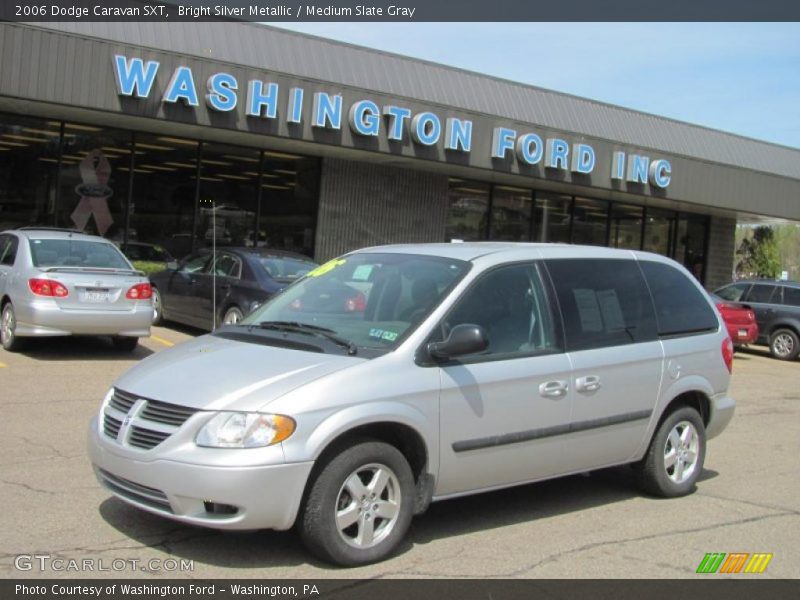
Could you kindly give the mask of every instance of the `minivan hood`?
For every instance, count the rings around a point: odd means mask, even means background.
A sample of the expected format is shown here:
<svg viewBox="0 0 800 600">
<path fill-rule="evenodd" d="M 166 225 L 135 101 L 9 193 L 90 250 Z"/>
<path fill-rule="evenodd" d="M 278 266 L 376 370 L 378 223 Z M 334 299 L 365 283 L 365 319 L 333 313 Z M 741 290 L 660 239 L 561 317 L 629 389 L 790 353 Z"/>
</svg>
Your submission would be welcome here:
<svg viewBox="0 0 800 600">
<path fill-rule="evenodd" d="M 336 371 L 361 363 L 365 359 L 304 351 L 220 338 L 205 334 L 194 340 L 166 350 L 144 360 L 121 376 L 113 385 L 119 389 L 144 398 L 206 410 L 229 410 L 246 411 L 259 410 L 265 405 L 299 386 Z"/>
</svg>

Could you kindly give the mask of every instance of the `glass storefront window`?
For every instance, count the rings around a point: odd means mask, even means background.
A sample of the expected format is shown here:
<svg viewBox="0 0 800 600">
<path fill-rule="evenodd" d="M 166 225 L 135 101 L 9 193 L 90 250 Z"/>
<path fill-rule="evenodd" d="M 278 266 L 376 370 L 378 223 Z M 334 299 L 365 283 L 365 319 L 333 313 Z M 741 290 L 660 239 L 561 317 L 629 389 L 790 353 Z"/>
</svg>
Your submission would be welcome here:
<svg viewBox="0 0 800 600">
<path fill-rule="evenodd" d="M 643 244 L 643 250 L 667 256 L 672 256 L 672 242 L 677 222 L 675 212 L 666 210 L 651 208 L 647 208 L 645 218 L 645 228 Z"/>
<path fill-rule="evenodd" d="M 55 226 L 55 210 L 61 123 L 56 121 L 26 118 L 15 115 L 0 115 L 0 230 L 29 225 Z"/>
<path fill-rule="evenodd" d="M 449 189 L 449 212 L 446 230 L 446 241 L 457 239 L 467 241 L 483 240 L 487 239 L 487 220 L 490 196 L 490 186 L 484 183 L 451 178 Z"/>
<path fill-rule="evenodd" d="M 256 149 L 233 147 L 211 143 L 204 143 L 201 155 L 200 188 L 200 202 L 196 232 L 199 245 L 211 245 L 216 228 L 216 243 L 220 245 L 245 246 L 253 246 L 258 190 L 260 151 Z"/>
<path fill-rule="evenodd" d="M 643 208 L 639 206 L 613 203 L 612 208 L 610 243 L 611 247 L 638 250 L 641 248 L 642 236 L 642 230 Z"/>
<path fill-rule="evenodd" d="M 304 157 L 287 153 L 265 150 L 263 154 L 263 172 L 261 181 L 259 233 L 255 245 L 293 251 L 310 257 L 314 257 L 314 239 L 319 196 L 320 162 L 317 158 Z"/>
<path fill-rule="evenodd" d="M 532 210 L 532 190 L 499 185 L 492 189 L 492 213 L 490 239 L 502 241 L 529 241 Z"/>
<path fill-rule="evenodd" d="M 571 240 L 573 244 L 578 244 L 604 246 L 608 246 L 608 201 L 576 197 L 573 214 L 572 235 Z"/>
<path fill-rule="evenodd" d="M 683 264 L 700 282 L 704 282 L 705 272 L 705 252 L 708 227 L 708 218 L 700 215 L 681 214 L 678 221 L 678 237 L 675 255 L 675 259 Z"/>
<path fill-rule="evenodd" d="M 541 242 L 570 243 L 572 197 L 563 195 L 537 192 L 535 208 L 535 226 L 534 241 Z"/>
<path fill-rule="evenodd" d="M 313 256 L 314 231 L 318 200 L 319 161 L 301 156 L 267 150 L 262 153 L 255 149 L 207 143 L 202 148 L 198 234 L 200 244 L 211 244 L 215 227 L 217 243 L 238 246 L 276 248 Z"/>
<path fill-rule="evenodd" d="M 194 141 L 147 134 L 137 134 L 135 141 L 135 163 L 133 177 L 133 196 L 130 203 L 130 221 L 129 240 L 165 248 L 174 257 L 181 258 L 192 251 L 195 211 L 197 176 L 198 142 Z M 120 167 L 121 172 L 128 167 Z"/>
<path fill-rule="evenodd" d="M 123 240 L 125 225 L 125 211 L 129 189 L 130 174 L 129 170 L 132 134 L 129 132 L 77 124 L 65 123 L 61 162 L 62 168 L 59 180 L 59 192 L 57 198 L 57 226 L 73 228 L 119 241 Z"/>
</svg>

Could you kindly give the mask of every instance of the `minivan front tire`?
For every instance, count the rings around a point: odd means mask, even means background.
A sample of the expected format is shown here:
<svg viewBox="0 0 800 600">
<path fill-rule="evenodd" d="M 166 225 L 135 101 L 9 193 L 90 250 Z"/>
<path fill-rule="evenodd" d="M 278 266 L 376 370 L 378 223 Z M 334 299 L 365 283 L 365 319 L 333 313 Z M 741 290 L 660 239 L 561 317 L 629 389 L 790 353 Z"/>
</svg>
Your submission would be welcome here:
<svg viewBox="0 0 800 600">
<path fill-rule="evenodd" d="M 324 560 L 343 566 L 358 566 L 383 560 L 395 550 L 406 534 L 412 518 L 414 499 L 414 478 L 408 462 L 398 449 L 386 443 L 375 441 L 365 441 L 351 446 L 331 458 L 320 470 L 311 484 L 298 525 L 301 537 L 309 550 Z"/>
<path fill-rule="evenodd" d="M 642 461 L 636 465 L 641 487 L 647 492 L 653 495 L 667 498 L 683 496 L 692 493 L 703 466 L 706 448 L 706 433 L 701 417 L 694 408 L 684 406 L 672 412 L 662 420 L 652 439 L 647 453 Z"/>
</svg>

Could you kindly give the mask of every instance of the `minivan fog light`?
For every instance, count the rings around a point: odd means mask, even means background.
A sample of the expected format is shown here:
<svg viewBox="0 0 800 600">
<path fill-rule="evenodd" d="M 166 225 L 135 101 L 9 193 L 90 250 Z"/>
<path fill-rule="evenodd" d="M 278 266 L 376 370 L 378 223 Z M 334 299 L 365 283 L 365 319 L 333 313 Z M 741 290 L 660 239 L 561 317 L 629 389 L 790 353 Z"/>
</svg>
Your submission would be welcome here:
<svg viewBox="0 0 800 600">
<path fill-rule="evenodd" d="M 252 448 L 263 447 L 278 443 L 288 438 L 295 430 L 295 421 L 287 416 L 258 413 L 230 412 L 221 412 L 212 418 L 199 432 L 196 437 L 195 442 L 198 446 L 220 448 Z"/>
</svg>

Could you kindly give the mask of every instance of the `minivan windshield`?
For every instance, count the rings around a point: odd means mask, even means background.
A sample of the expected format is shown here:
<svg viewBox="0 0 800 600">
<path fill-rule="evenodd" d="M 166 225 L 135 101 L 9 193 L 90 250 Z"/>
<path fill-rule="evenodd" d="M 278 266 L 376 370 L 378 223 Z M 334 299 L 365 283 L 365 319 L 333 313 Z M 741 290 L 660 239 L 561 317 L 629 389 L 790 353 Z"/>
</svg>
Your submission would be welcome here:
<svg viewBox="0 0 800 600">
<path fill-rule="evenodd" d="M 469 262 L 419 255 L 388 253 L 355 253 L 328 262 L 315 268 L 242 321 L 238 326 L 298 332 L 323 332 L 346 344 L 356 347 L 392 350 L 403 336 L 422 322 L 448 292 L 469 271 Z"/>
</svg>

